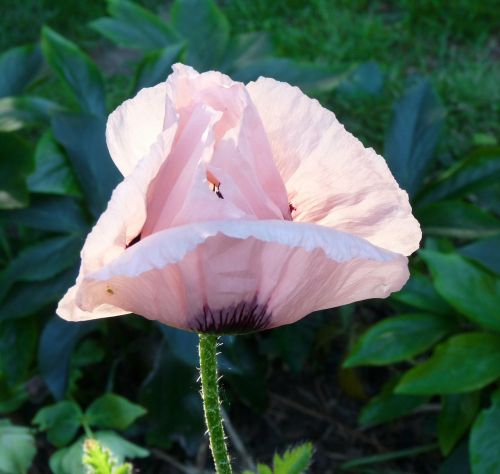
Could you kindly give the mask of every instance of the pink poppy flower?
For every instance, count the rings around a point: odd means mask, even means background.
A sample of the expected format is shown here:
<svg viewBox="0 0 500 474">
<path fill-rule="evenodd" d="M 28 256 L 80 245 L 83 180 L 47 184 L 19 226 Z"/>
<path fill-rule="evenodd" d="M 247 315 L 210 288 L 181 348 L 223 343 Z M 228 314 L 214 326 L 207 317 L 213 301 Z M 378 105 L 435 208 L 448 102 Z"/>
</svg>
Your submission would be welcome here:
<svg viewBox="0 0 500 474">
<path fill-rule="evenodd" d="M 57 313 L 66 320 L 77 321 L 134 313 L 179 328 L 203 332 L 234 333 L 265 329 L 292 323 L 312 312 L 370 298 L 383 298 L 404 286 L 408 276 L 407 256 L 418 248 L 421 234 L 418 222 L 412 216 L 407 194 L 398 187 L 383 158 L 365 147 L 338 122 L 333 114 L 295 87 L 264 77 L 245 86 L 218 72 L 199 73 L 178 63 L 165 83 L 141 90 L 133 99 L 126 101 L 109 116 L 106 139 L 112 158 L 125 179 L 114 190 L 110 203 L 85 241 L 80 272 L 76 282 L 59 303 Z"/>
</svg>

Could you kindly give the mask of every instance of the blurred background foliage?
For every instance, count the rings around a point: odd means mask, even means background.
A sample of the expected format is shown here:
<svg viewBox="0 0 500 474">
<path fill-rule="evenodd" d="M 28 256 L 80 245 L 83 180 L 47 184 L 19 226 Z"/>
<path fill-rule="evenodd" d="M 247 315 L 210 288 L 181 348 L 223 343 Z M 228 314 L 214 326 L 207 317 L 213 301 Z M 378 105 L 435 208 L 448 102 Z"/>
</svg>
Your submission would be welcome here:
<svg viewBox="0 0 500 474">
<path fill-rule="evenodd" d="M 309 444 L 273 459 L 274 451 L 305 439 L 314 443 L 314 461 L 308 472 L 500 474 L 500 279 L 500 120 L 500 47 L 499 38 L 500 10 L 494 1 L 440 1 L 247 0 L 103 1 L 0 0 L 0 319 L 0 473 L 80 474 L 84 437 L 91 433 L 114 453 L 118 463 L 130 458 L 142 472 L 201 472 L 209 466 L 196 380 L 196 336 L 130 316 L 72 325 L 54 316 L 55 304 L 75 279 L 82 242 L 119 179 L 104 142 L 106 114 L 139 89 L 165 79 L 173 62 L 182 61 L 202 70 L 219 69 L 244 82 L 266 75 L 298 85 L 336 113 L 346 128 L 384 156 L 401 186 L 408 191 L 424 232 L 423 249 L 411 258 L 411 278 L 404 290 L 383 301 L 370 301 L 312 315 L 295 325 L 244 337 L 225 337 L 220 359 L 224 389 L 224 403 L 233 426 L 229 431 L 238 471 L 288 473 L 305 471 L 311 451 Z M 301 458 L 300 470 L 285 467 Z M 255 466 L 256 460 L 271 462 L 273 467 Z"/>
</svg>

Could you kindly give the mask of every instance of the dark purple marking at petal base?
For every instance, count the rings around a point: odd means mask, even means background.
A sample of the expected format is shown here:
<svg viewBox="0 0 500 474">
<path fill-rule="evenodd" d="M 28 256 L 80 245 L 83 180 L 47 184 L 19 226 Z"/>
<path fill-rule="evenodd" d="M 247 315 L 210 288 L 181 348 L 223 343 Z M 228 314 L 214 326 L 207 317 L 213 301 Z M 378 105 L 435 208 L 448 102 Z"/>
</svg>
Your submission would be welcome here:
<svg viewBox="0 0 500 474">
<path fill-rule="evenodd" d="M 267 329 L 270 324 L 272 316 L 268 311 L 267 304 L 259 304 L 256 297 L 249 301 L 243 301 L 225 308 L 216 310 L 211 309 L 208 305 L 204 305 L 202 311 L 191 320 L 189 324 L 191 330 L 201 333 L 224 334 L 240 334 L 258 331 Z"/>
</svg>

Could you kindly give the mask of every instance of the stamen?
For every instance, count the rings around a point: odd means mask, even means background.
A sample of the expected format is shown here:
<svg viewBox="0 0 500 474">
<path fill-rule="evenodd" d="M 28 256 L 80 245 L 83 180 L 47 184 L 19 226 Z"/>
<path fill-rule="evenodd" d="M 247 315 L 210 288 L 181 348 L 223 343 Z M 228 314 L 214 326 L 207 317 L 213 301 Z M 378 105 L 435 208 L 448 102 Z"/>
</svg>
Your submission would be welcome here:
<svg viewBox="0 0 500 474">
<path fill-rule="evenodd" d="M 207 171 L 207 178 L 208 182 L 212 185 L 212 190 L 220 199 L 224 199 L 224 198 L 219 188 L 220 188 L 221 182 L 209 171 Z"/>
<path fill-rule="evenodd" d="M 239 334 L 257 331 L 266 329 L 271 322 L 272 314 L 268 312 L 267 304 L 261 304 L 257 302 L 257 296 L 250 301 L 245 301 L 220 309 L 214 310 L 207 305 L 204 305 L 201 311 L 194 317 L 190 323 L 191 330 L 204 333 L 223 334 Z"/>
<path fill-rule="evenodd" d="M 141 240 L 141 233 L 140 233 L 126 245 L 126 248 L 128 248 L 132 246 Z"/>
</svg>

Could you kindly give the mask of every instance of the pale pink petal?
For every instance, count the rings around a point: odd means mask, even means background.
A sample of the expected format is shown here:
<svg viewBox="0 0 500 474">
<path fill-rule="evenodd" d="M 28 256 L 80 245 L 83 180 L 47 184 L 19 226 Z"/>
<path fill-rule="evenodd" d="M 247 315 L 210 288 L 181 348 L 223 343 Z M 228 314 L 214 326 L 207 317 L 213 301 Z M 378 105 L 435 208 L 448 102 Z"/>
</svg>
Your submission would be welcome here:
<svg viewBox="0 0 500 474">
<path fill-rule="evenodd" d="M 147 219 L 142 230 L 143 238 L 166 228 L 198 220 L 214 220 L 228 218 L 237 218 L 241 215 L 229 200 L 221 200 L 210 189 L 207 179 L 207 165 L 213 153 L 215 139 L 213 129 L 222 114 L 207 106 L 202 104 L 195 107 L 185 120 L 181 115 L 181 125 L 171 152 L 151 184 L 148 193 Z"/>
<path fill-rule="evenodd" d="M 85 315 L 76 306 L 74 302 L 74 296 L 80 285 L 82 278 L 87 274 L 98 270 L 124 253 L 129 243 L 139 235 L 146 219 L 146 197 L 149 186 L 155 177 L 170 149 L 176 132 L 176 125 L 174 124 L 158 136 L 149 153 L 121 183 L 114 190 L 107 207 L 88 236 L 81 252 L 82 261 L 78 278 L 74 287 L 70 288 L 58 307 L 57 314 L 65 319 L 72 320 L 92 319 L 91 315 Z M 116 307 L 106 307 L 96 313 L 104 315 L 95 317 L 102 317 L 128 313 Z"/>
<path fill-rule="evenodd" d="M 149 153 L 150 149 L 164 129 L 168 128 L 175 120 L 175 110 L 167 99 L 165 81 L 153 87 L 141 89 L 134 98 L 125 101 L 109 116 L 107 124 L 106 137 L 109 152 L 116 166 L 124 176 L 130 174 L 140 159 Z"/>
<path fill-rule="evenodd" d="M 193 158 L 193 150 L 203 144 L 207 149 L 202 161 L 206 174 L 213 174 L 220 183 L 220 192 L 232 205 L 241 211 L 231 218 L 250 216 L 260 219 L 290 218 L 286 189 L 272 158 L 269 143 L 257 112 L 243 84 L 232 81 L 229 77 L 214 71 L 199 74 L 191 68 L 177 64 L 167 82 L 167 95 L 179 114 L 179 137 L 158 178 L 159 193 L 151 195 L 150 203 L 170 201 L 175 186 L 180 197 L 189 201 L 189 190 L 186 186 L 186 180 L 193 180 L 193 167 L 201 160 Z M 181 213 L 177 212 L 178 218 L 174 220 L 172 214 L 159 216 L 154 209 L 151 221 L 162 220 L 151 227 L 148 219 L 146 234 L 171 226 L 194 221 Z M 208 118 L 199 117 L 203 111 L 211 110 L 217 114 L 210 125 L 205 128 Z M 182 172 L 188 177 L 180 184 L 179 177 Z M 199 186 L 208 187 L 208 183 L 197 182 Z M 185 209 L 192 211 L 190 204 L 186 202 Z M 197 220 L 212 220 L 215 216 Z"/>
<path fill-rule="evenodd" d="M 317 225 L 274 220 L 270 221 L 214 221 L 173 228 L 152 235 L 130 248 L 122 256 L 83 279 L 77 295 L 77 304 L 85 311 L 92 312 L 103 305 L 111 305 L 179 328 L 196 329 L 216 318 L 228 318 L 237 310 L 245 312 L 254 305 L 262 324 L 258 329 L 292 323 L 313 311 L 351 303 L 362 299 L 387 297 L 391 292 L 398 291 L 408 278 L 407 259 L 403 256 L 375 247 L 363 239 Z"/>
<path fill-rule="evenodd" d="M 367 149 L 337 121 L 333 113 L 323 108 L 316 100 L 308 98 L 297 88 L 268 78 L 260 78 L 258 81 L 248 84 L 247 89 L 260 115 L 270 142 L 274 160 L 286 186 L 289 199 L 296 210 L 292 213 L 295 221 L 311 222 L 344 231 L 364 238 L 373 244 L 392 251 L 407 255 L 418 249 L 421 236 L 419 224 L 412 215 L 407 193 L 401 190 L 390 172 L 384 159 L 371 149 Z"/>
<path fill-rule="evenodd" d="M 77 306 L 75 300 L 79 285 L 78 283 L 69 289 L 59 303 L 56 312 L 59 316 L 68 321 L 83 321 L 102 318 L 112 317 L 127 314 L 130 312 L 114 306 L 106 304 L 102 305 L 90 312 L 84 311 Z"/>
</svg>

